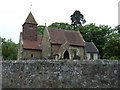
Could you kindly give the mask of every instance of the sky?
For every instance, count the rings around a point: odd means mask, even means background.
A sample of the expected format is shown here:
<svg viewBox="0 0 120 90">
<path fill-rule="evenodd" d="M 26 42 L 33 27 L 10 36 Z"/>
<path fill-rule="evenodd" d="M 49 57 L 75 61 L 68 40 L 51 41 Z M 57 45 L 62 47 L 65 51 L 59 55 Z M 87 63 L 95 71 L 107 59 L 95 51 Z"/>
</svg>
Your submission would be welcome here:
<svg viewBox="0 0 120 90">
<path fill-rule="evenodd" d="M 108 25 L 114 28 L 114 27 L 118 25 L 118 4 L 119 0 L 0 0 L 0 35 L 2 38 L 11 39 L 12 39 L 13 42 L 18 43 L 19 41 L 20 32 L 22 32 L 22 26 L 26 19 L 30 11 L 31 11 L 34 17 L 38 24 L 39 25 L 45 25 L 45 22 L 47 26 L 55 22 L 63 22 L 71 24 L 70 15 L 72 15 L 73 14 L 75 10 L 79 10 L 84 16 L 84 17 L 86 20 L 86 24 L 93 23 L 94 23 L 97 25 Z M 32 3 L 32 7 L 30 7 L 31 5 Z"/>
</svg>

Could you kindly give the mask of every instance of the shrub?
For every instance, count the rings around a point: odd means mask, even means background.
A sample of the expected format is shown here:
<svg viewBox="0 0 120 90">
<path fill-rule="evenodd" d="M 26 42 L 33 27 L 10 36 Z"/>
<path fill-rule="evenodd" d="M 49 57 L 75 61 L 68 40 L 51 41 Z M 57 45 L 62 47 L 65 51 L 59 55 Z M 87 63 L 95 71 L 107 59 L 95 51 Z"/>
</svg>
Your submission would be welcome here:
<svg viewBox="0 0 120 90">
<path fill-rule="evenodd" d="M 54 59 L 54 57 L 53 56 L 49 56 L 48 59 Z"/>
<path fill-rule="evenodd" d="M 77 59 L 75 60 L 80 60 L 80 56 L 77 56 L 77 55 L 73 57 L 73 60 Z"/>
</svg>

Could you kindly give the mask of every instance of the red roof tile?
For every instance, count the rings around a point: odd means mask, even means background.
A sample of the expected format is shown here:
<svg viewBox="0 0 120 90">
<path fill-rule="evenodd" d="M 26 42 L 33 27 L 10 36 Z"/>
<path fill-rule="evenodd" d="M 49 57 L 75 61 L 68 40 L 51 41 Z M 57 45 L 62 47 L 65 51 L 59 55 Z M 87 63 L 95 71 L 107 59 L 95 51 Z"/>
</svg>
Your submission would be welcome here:
<svg viewBox="0 0 120 90">
<path fill-rule="evenodd" d="M 35 41 L 23 40 L 23 48 L 26 49 L 31 49 L 40 50 L 39 44 L 43 43 L 42 42 L 42 37 L 44 36 L 40 35 L 37 35 L 37 41 Z"/>
<path fill-rule="evenodd" d="M 51 29 L 49 28 L 48 30 L 50 34 L 51 40 L 52 43 L 55 44 L 63 44 L 67 41 L 70 45 L 83 46 L 85 46 L 83 39 L 79 32 L 75 31 L 65 30 L 55 29 Z"/>
</svg>

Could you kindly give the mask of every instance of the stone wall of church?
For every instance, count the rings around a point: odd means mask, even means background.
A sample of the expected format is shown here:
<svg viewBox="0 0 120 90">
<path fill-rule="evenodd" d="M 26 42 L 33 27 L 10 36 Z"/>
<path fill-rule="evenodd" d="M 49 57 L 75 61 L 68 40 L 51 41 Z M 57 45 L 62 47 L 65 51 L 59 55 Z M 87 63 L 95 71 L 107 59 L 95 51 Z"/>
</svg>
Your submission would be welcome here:
<svg viewBox="0 0 120 90">
<path fill-rule="evenodd" d="M 85 47 L 81 47 L 80 50 L 79 54 L 81 55 L 81 59 L 86 59 L 86 56 Z"/>
<path fill-rule="evenodd" d="M 31 58 L 36 59 L 40 59 L 40 58 L 42 55 L 42 51 L 38 50 L 23 50 L 22 57 L 23 55 L 23 59 L 33 59 Z"/>
<path fill-rule="evenodd" d="M 69 55 L 69 59 L 72 60 L 74 56 L 74 52 L 76 51 L 76 55 L 80 56 L 80 57 L 82 60 L 85 59 L 85 51 L 84 47 L 71 46 L 67 44 L 60 45 L 56 44 L 57 45 L 53 45 L 51 46 L 52 50 L 51 48 L 52 52 L 52 55 L 59 54 L 59 58 L 63 59 L 64 57 L 65 50 L 66 51 L 68 51 Z"/>
<path fill-rule="evenodd" d="M 60 50 L 61 45 L 57 44 L 55 45 L 51 45 L 52 50 L 51 48 L 52 55 L 58 54 L 59 52 L 59 48 Z"/>
<path fill-rule="evenodd" d="M 92 61 L 86 60 L 61 60 L 57 61 L 53 60 L 18 60 L 16 61 L 0 61 L 0 66 L 2 63 L 2 84 L 3 88 L 120 88 L 120 62 L 116 60 L 96 60 Z"/>
<path fill-rule="evenodd" d="M 71 51 L 73 56 L 74 56 L 74 51 L 76 51 L 76 55 L 80 56 L 81 61 L 82 60 L 85 59 L 85 48 L 84 47 L 80 47 L 70 46 Z"/>
</svg>

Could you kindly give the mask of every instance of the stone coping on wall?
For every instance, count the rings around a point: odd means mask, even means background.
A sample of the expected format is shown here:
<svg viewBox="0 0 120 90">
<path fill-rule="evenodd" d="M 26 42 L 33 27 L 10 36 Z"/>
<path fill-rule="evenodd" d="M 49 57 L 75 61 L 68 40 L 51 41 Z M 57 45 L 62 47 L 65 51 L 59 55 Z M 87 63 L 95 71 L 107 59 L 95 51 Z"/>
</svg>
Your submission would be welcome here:
<svg viewBox="0 0 120 90">
<path fill-rule="evenodd" d="M 39 60 L 6 60 L 0 61 L 0 65 L 2 63 L 8 63 L 6 62 L 11 63 L 34 63 L 41 62 L 54 63 L 67 62 L 71 63 L 84 64 L 120 64 L 120 60 L 108 60 L 104 59 L 92 60 L 51 60 L 53 59 L 49 60 L 43 60 L 37 59 Z"/>
</svg>

